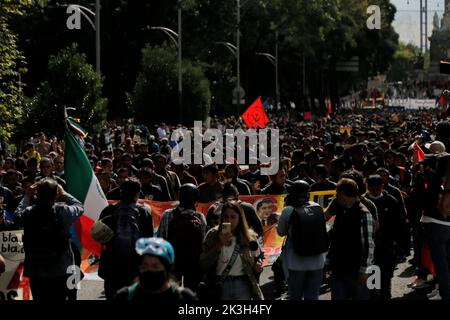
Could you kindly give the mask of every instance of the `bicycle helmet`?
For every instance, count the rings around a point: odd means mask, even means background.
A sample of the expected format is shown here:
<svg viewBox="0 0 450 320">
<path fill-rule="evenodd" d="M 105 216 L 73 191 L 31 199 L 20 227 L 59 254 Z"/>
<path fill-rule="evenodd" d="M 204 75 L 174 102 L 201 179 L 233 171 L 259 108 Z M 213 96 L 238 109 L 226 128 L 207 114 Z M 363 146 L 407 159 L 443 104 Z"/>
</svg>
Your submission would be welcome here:
<svg viewBox="0 0 450 320">
<path fill-rule="evenodd" d="M 143 238 L 139 239 L 136 243 L 135 249 L 139 256 L 150 255 L 159 257 L 165 260 L 169 265 L 169 266 L 173 266 L 175 259 L 175 255 L 173 247 L 170 243 L 162 238 L 158 238 L 154 237 L 155 238 Z"/>
</svg>

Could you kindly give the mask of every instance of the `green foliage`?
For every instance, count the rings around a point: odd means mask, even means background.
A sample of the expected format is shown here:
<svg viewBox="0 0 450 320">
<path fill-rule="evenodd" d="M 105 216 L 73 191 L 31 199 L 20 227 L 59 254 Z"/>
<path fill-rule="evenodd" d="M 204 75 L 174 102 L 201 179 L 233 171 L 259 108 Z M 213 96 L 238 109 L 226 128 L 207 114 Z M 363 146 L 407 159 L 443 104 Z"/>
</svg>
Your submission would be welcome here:
<svg viewBox="0 0 450 320">
<path fill-rule="evenodd" d="M 178 80 L 177 57 L 173 52 L 173 48 L 152 47 L 148 46 L 143 51 L 142 66 L 142 70 L 138 76 L 132 99 L 131 106 L 134 113 L 142 121 L 149 124 L 161 121 L 169 122 L 175 122 L 179 120 L 178 97 Z M 195 120 L 204 120 L 209 112 L 211 96 L 209 86 L 209 82 L 205 77 L 203 69 L 201 65 L 191 61 L 183 60 L 183 122 L 191 122 Z"/>
<path fill-rule="evenodd" d="M 69 114 L 81 120 L 81 126 L 90 132 L 99 130 L 105 124 L 107 107 L 107 99 L 102 97 L 102 79 L 96 74 L 91 65 L 87 63 L 85 55 L 77 52 L 77 47 L 75 44 L 60 51 L 56 56 L 52 56 L 49 61 L 48 66 L 47 80 L 42 82 L 36 95 L 30 102 L 27 109 L 28 113 L 27 118 L 26 127 L 30 134 L 36 131 L 44 131 L 49 134 L 62 135 L 64 128 L 64 106 L 69 107 L 76 108 L 76 111 L 71 111 Z"/>
<path fill-rule="evenodd" d="M 282 102 L 294 101 L 298 106 L 304 96 L 321 100 L 331 95 L 335 99 L 341 95 L 346 95 L 350 88 L 359 88 L 369 76 L 387 72 L 391 67 L 398 44 L 398 36 L 391 26 L 396 10 L 390 0 L 241 0 L 241 83 L 246 92 L 247 102 L 258 96 L 275 96 L 274 67 L 260 56 L 255 56 L 256 52 L 275 53 L 275 30 L 279 35 L 279 73 Z M 151 98 L 152 108 L 159 111 L 169 106 L 175 111 L 178 102 L 176 66 L 177 62 L 174 55 L 166 62 L 170 67 L 164 69 L 165 75 L 156 74 L 159 80 L 143 77 L 154 87 L 159 85 L 162 93 L 155 92 L 151 95 L 143 91 L 142 74 L 146 72 L 141 66 L 143 48 L 148 44 L 152 46 L 163 46 L 171 43 L 163 32 L 147 30 L 147 26 L 163 26 L 178 31 L 177 10 L 180 2 L 182 7 L 183 53 L 185 70 L 183 106 L 187 117 L 192 108 L 202 105 L 204 114 L 210 103 L 196 101 L 199 94 L 189 95 L 202 85 L 189 87 L 189 69 L 203 80 L 209 79 L 210 87 L 204 95 L 211 95 L 212 108 L 219 113 L 232 113 L 231 99 L 236 77 L 236 58 L 224 47 L 215 43 L 224 41 L 236 44 L 236 0 L 181 0 L 147 1 L 103 0 L 101 9 L 102 73 L 104 77 L 104 94 L 109 100 L 109 116 L 113 118 L 141 117 L 124 106 L 145 105 L 140 99 L 148 94 Z M 41 85 L 49 57 L 73 42 L 78 43 L 80 52 L 86 52 L 88 63 L 95 64 L 94 34 L 83 18 L 81 31 L 68 31 L 65 25 L 64 9 L 52 6 L 52 1 L 40 0 L 27 14 L 16 19 L 15 30 L 20 30 L 21 42 L 30 70 L 27 76 L 27 93 L 32 96 L 39 87 L 40 95 L 44 89 Z M 366 23 L 368 16 L 366 9 L 371 4 L 380 5 L 382 15 L 382 30 L 367 30 Z M 335 73 L 335 63 L 340 60 L 346 60 L 354 56 L 360 57 L 360 74 Z M 306 62 L 306 93 L 302 82 L 303 57 Z M 80 0 L 76 2 L 91 7 L 92 1 Z M 15 10 L 11 4 L 19 1 L 1 0 L 10 5 L 9 11 Z M 71 0 L 59 0 L 60 4 L 71 4 Z M 138 97 L 135 90 L 141 90 Z M 173 119 L 178 116 L 172 112 Z"/>
<path fill-rule="evenodd" d="M 408 76 L 414 69 L 414 64 L 418 61 L 420 54 L 420 49 L 416 46 L 410 43 L 408 44 L 400 43 L 396 52 L 395 53 L 393 62 L 390 70 L 388 74 L 388 81 L 404 81 Z"/>
<path fill-rule="evenodd" d="M 17 37 L 14 33 L 10 31 L 7 23 L 4 19 L 0 19 L 0 137 L 10 138 L 15 129 L 15 127 L 22 118 L 23 92 L 23 86 L 21 82 L 21 75 L 26 71 L 24 58 L 17 47 Z"/>
</svg>

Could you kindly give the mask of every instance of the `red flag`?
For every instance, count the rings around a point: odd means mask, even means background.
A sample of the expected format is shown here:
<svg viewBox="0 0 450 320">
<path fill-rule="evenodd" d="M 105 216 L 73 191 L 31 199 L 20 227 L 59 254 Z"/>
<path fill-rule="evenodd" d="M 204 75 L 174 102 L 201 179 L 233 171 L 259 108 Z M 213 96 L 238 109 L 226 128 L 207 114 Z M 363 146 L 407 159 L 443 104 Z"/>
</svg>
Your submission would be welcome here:
<svg viewBox="0 0 450 320">
<path fill-rule="evenodd" d="M 441 108 L 443 108 L 445 106 L 445 102 L 444 95 L 441 95 L 438 103 Z"/>
<path fill-rule="evenodd" d="M 416 143 L 413 144 L 414 153 L 413 158 L 413 162 L 416 163 L 420 162 L 425 158 L 425 154 L 418 144 Z"/>
<path fill-rule="evenodd" d="M 304 117 L 304 121 L 311 121 L 312 119 L 312 112 L 310 111 L 306 112 L 305 111 L 303 115 Z"/>
<path fill-rule="evenodd" d="M 241 116 L 247 125 L 248 128 L 252 128 L 252 127 L 256 129 L 258 127 L 265 128 L 266 124 L 270 121 L 267 116 L 264 110 L 263 105 L 260 98 L 257 98 L 254 102 Z"/>
<path fill-rule="evenodd" d="M 332 114 L 332 104 L 330 99 L 328 105 L 327 116 L 328 116 Z"/>
</svg>

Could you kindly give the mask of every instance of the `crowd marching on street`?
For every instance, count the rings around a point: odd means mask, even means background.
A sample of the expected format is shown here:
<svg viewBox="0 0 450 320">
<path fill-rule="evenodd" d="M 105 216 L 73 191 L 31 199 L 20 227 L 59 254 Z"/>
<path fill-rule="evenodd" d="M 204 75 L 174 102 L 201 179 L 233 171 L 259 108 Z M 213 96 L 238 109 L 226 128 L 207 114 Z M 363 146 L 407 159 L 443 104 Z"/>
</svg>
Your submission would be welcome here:
<svg viewBox="0 0 450 320">
<path fill-rule="evenodd" d="M 264 255 L 263 227 L 269 224 L 276 226 L 277 233 L 286 239 L 280 256 L 272 267 L 278 292 L 293 300 L 318 300 L 323 282 L 329 280 L 332 300 L 390 300 L 395 267 L 413 252 L 412 263 L 417 277 L 409 286 L 417 290 L 428 283 L 430 277 L 438 289 L 435 296 L 450 301 L 450 158 L 446 151 L 450 150 L 450 123 L 442 110 L 421 110 L 396 113 L 386 110 L 337 111 L 331 116 L 304 122 L 295 110 L 271 113 L 268 128 L 280 129 L 279 170 L 271 176 L 261 175 L 262 162 L 247 165 L 228 158 L 226 164 L 217 164 L 205 155 L 203 164 L 172 163 L 172 151 L 179 143 L 171 138 L 174 130 L 184 126 L 161 123 L 151 128 L 128 121 L 121 124 L 110 124 L 98 133 L 91 133 L 85 140 L 84 149 L 107 200 L 117 200 L 102 211 L 93 236 L 101 245 L 98 274 L 104 281 L 106 300 L 264 300 L 260 284 Z M 73 240 L 73 225 L 84 213 L 83 203 L 67 192 L 64 161 L 65 143 L 42 132 L 14 154 L 8 154 L 2 147 L 0 200 L 1 204 L 0 231 L 23 229 L 25 256 L 24 275 L 30 279 L 33 300 L 77 300 L 77 290 L 67 287 L 67 267 L 81 264 L 81 249 Z M 255 207 L 239 198 L 244 195 L 286 195 L 283 211 L 274 214 L 262 201 Z M 148 207 L 138 204 L 139 199 L 158 201 L 178 201 L 172 208 L 165 210 L 160 221 L 155 221 Z M 220 130 L 246 128 L 241 119 L 211 119 L 210 127 Z M 326 208 L 310 200 L 309 192 L 332 190 L 337 193 Z M 368 284 L 373 265 L 380 269 L 380 286 L 373 288 Z M 206 216 L 196 210 L 196 203 L 212 203 Z M 424 247 L 431 255 L 433 270 L 423 263 Z M 4 270 L 4 260 L 0 255 L 0 275 Z M 331 228 L 327 228 L 327 221 L 334 221 Z"/>
</svg>

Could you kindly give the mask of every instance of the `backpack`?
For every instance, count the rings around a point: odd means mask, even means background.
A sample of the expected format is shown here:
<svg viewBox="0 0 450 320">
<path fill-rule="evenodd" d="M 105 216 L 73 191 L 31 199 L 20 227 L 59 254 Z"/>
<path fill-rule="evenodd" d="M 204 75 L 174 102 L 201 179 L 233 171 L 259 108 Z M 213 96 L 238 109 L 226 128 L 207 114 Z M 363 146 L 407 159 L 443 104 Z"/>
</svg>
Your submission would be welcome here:
<svg viewBox="0 0 450 320">
<path fill-rule="evenodd" d="M 141 237 L 141 227 L 140 220 L 141 214 L 146 213 L 142 207 L 132 207 L 118 204 L 111 207 L 111 214 L 102 219 L 104 223 L 110 227 L 114 232 L 112 239 L 106 244 L 105 250 L 110 261 L 116 265 L 119 264 L 130 266 L 132 261 L 138 261 L 138 256 L 135 250 L 136 241 Z"/>
<path fill-rule="evenodd" d="M 57 213 L 54 206 L 46 205 L 36 205 L 32 207 L 29 215 L 24 220 L 24 228 L 25 230 L 23 240 L 25 252 L 29 258 L 40 260 L 49 260 L 56 259 L 68 248 L 69 244 L 70 235 L 63 222 L 61 215 Z"/>
<path fill-rule="evenodd" d="M 295 208 L 291 216 L 290 223 L 292 227 L 291 233 L 294 252 L 300 256 L 311 256 L 320 254 L 327 251 L 330 243 L 329 237 L 326 228 L 326 220 L 322 208 L 317 203 L 309 202 L 301 207 Z"/>
<path fill-rule="evenodd" d="M 196 263 L 198 263 L 202 249 L 203 238 L 202 221 L 198 212 L 191 210 L 181 212 L 179 208 L 175 208 L 172 212 L 172 217 L 168 227 L 168 241 L 173 245 L 175 253 L 175 273 L 186 270 L 186 269 L 197 268 Z"/>
</svg>

